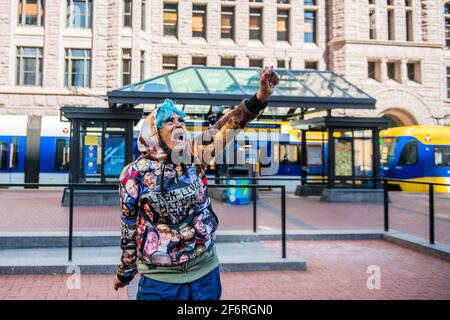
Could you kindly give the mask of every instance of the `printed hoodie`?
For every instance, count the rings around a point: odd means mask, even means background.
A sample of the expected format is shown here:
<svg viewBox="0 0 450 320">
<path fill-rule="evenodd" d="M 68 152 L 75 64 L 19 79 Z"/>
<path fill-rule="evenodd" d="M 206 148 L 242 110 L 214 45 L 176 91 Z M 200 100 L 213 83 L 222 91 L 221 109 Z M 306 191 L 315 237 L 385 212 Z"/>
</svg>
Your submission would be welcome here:
<svg viewBox="0 0 450 320">
<path fill-rule="evenodd" d="M 138 139 L 139 149 L 142 153 L 139 158 L 124 167 L 119 179 L 119 190 L 122 208 L 121 225 L 121 247 L 122 251 L 121 262 L 116 275 L 121 281 L 130 282 L 137 272 L 137 260 L 153 266 L 169 267 L 179 265 L 195 259 L 213 248 L 216 237 L 216 231 L 219 221 L 212 208 L 207 189 L 207 182 L 204 172 L 205 166 L 221 153 L 239 131 L 258 115 L 251 113 L 246 105 L 249 100 L 243 100 L 240 105 L 223 116 L 211 127 L 188 143 L 189 153 L 193 164 L 174 164 L 169 154 L 162 146 L 156 123 L 156 109 L 145 120 Z"/>
</svg>

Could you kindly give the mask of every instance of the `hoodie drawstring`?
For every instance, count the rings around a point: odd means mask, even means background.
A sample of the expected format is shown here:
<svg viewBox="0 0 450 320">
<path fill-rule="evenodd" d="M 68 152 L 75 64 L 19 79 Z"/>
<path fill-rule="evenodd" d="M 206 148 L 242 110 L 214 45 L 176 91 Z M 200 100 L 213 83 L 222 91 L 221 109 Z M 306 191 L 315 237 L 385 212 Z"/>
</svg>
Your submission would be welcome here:
<svg viewBox="0 0 450 320">
<path fill-rule="evenodd" d="M 164 160 L 162 164 L 161 173 L 161 179 L 160 183 L 161 185 L 161 189 L 160 187 L 161 194 L 165 193 L 164 186 L 165 169 L 166 164 L 166 160 Z"/>
</svg>

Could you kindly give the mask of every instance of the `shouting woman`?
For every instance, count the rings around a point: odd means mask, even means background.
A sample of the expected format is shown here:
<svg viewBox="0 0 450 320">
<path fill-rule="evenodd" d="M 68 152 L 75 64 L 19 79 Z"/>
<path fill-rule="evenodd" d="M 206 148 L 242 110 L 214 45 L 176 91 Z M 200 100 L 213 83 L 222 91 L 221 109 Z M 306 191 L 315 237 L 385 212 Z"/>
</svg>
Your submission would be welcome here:
<svg viewBox="0 0 450 320">
<path fill-rule="evenodd" d="M 127 285 L 138 271 L 141 275 L 136 299 L 219 300 L 222 292 L 219 270 L 219 262 L 215 249 L 215 242 L 218 219 L 213 210 L 207 190 L 207 181 L 204 173 L 206 165 L 216 158 L 233 139 L 237 130 L 242 129 L 252 120 L 256 118 L 267 105 L 267 101 L 274 91 L 278 78 L 272 67 L 266 67 L 260 72 L 259 87 L 257 93 L 223 116 L 205 132 L 189 141 L 184 119 L 185 114 L 174 106 L 173 102 L 167 99 L 147 117 L 142 127 L 138 140 L 139 149 L 142 153 L 140 157 L 124 168 L 119 179 L 119 188 L 122 208 L 121 231 L 121 242 L 122 256 L 115 280 L 114 286 L 116 290 Z"/>
</svg>

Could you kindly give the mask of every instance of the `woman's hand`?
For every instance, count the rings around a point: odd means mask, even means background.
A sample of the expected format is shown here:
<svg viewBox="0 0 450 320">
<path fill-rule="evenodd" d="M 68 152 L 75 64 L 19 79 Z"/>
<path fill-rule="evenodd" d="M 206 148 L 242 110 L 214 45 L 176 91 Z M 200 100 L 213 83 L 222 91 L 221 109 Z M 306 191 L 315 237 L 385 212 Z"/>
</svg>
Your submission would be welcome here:
<svg viewBox="0 0 450 320">
<path fill-rule="evenodd" d="M 122 288 L 129 284 L 128 283 L 120 281 L 117 277 L 118 276 L 114 277 L 114 288 L 117 292 L 119 288 Z"/>
<path fill-rule="evenodd" d="M 269 67 L 264 67 L 262 71 L 260 72 L 259 89 L 256 96 L 259 102 L 262 103 L 266 102 L 268 100 L 275 90 L 275 86 L 279 83 L 279 78 L 275 71 L 273 70 L 273 66 Z"/>
</svg>

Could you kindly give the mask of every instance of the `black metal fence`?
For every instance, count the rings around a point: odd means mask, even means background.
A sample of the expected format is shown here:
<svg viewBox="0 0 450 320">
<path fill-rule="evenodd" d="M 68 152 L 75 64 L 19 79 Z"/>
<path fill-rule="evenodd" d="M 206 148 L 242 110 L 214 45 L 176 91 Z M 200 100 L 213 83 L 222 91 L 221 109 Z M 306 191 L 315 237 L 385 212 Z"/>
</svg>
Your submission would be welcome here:
<svg viewBox="0 0 450 320">
<path fill-rule="evenodd" d="M 281 239 L 282 259 L 286 258 L 286 186 L 282 185 L 262 184 L 257 184 L 256 181 L 301 181 L 300 179 L 294 178 L 274 178 L 252 177 L 227 177 L 225 178 L 212 178 L 216 181 L 224 181 L 251 180 L 252 184 L 245 184 L 235 185 L 215 183 L 216 184 L 208 184 L 208 188 L 252 188 L 253 218 L 253 232 L 257 233 L 257 189 L 281 189 Z M 366 180 L 382 183 L 383 189 L 384 225 L 384 231 L 389 232 L 389 191 L 389 183 L 405 183 L 427 185 L 429 191 L 428 201 L 429 199 L 429 240 L 430 244 L 435 244 L 435 201 L 434 192 L 435 186 L 442 186 L 449 187 L 450 184 L 423 182 L 407 180 L 393 179 L 375 179 L 371 178 L 367 179 L 361 178 L 356 179 L 344 179 L 357 181 Z M 72 260 L 73 241 L 74 191 L 76 188 L 85 189 L 100 189 L 117 187 L 117 184 L 48 184 L 26 183 L 15 183 L 9 184 L 1 183 L 0 188 L 15 187 L 33 188 L 46 187 L 62 187 L 69 191 L 69 226 L 68 249 L 68 260 Z M 333 179 L 337 181 L 343 179 Z"/>
<path fill-rule="evenodd" d="M 389 183 L 403 183 L 423 185 L 427 185 L 429 192 L 429 212 L 428 210 L 429 218 L 429 244 L 435 244 L 435 212 L 434 187 L 439 186 L 450 187 L 450 184 L 427 182 L 397 179 L 379 178 L 340 178 L 334 178 L 333 181 L 370 181 L 375 183 L 378 182 L 382 184 L 383 188 L 384 223 L 384 230 L 389 233 Z M 238 178 L 216 178 L 216 180 L 252 180 L 255 184 L 255 181 L 301 181 L 301 179 L 295 178 L 274 178 L 252 177 L 240 177 Z M 254 232 L 256 232 L 256 228 L 254 226 Z M 398 191 L 390 191 L 394 193 Z M 256 212 L 255 207 L 253 212 Z M 254 207 L 256 205 L 254 201 Z"/>
<path fill-rule="evenodd" d="M 17 187 L 30 188 L 37 188 L 41 187 L 54 188 L 59 187 L 64 188 L 64 195 L 68 190 L 69 194 L 69 225 L 68 248 L 68 260 L 72 262 L 73 242 L 73 233 L 74 203 L 74 190 L 78 188 L 83 189 L 100 190 L 106 188 L 118 187 L 118 184 L 76 184 L 72 183 L 62 184 L 50 184 L 28 183 L 13 183 L 9 184 L 1 183 L 0 188 Z M 286 258 L 286 190 L 284 185 L 270 185 L 252 184 L 240 185 L 218 184 L 208 184 L 208 188 L 251 188 L 253 196 L 253 232 L 257 232 L 257 198 L 256 196 L 258 188 L 264 188 L 281 189 L 281 244 L 282 258 Z"/>
</svg>

